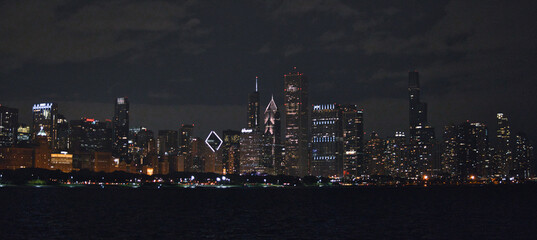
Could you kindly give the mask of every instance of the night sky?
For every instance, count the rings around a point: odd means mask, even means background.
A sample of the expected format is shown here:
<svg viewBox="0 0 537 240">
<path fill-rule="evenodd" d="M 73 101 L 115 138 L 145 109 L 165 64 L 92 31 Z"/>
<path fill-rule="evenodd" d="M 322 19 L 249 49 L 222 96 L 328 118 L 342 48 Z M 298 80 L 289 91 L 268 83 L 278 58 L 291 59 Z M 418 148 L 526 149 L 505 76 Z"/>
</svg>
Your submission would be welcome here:
<svg viewBox="0 0 537 240">
<path fill-rule="evenodd" d="M 210 130 L 240 129 L 246 126 L 247 95 L 255 89 L 255 77 L 259 76 L 259 85 L 263 110 L 273 94 L 280 108 L 283 98 L 283 75 L 295 67 L 309 76 L 311 104 L 352 103 L 364 107 L 366 132 L 377 131 L 383 138 L 397 131 L 408 131 L 408 109 L 407 86 L 409 70 L 419 70 L 422 89 L 422 100 L 429 104 L 429 123 L 437 128 L 437 134 L 445 124 L 466 121 L 485 122 L 491 131 L 496 131 L 495 114 L 501 111 L 509 115 L 513 131 L 525 131 L 533 140 L 537 139 L 536 118 L 537 64 L 537 1 L 369 1 L 190 1 L 186 2 L 134 1 L 4 1 L 0 2 L 0 99 L 2 105 L 19 108 L 21 122 L 31 124 L 31 108 L 34 103 L 55 101 L 59 104 L 59 111 L 71 120 L 86 117 L 101 119 L 112 118 L 115 97 L 128 96 L 131 103 L 131 127 L 143 125 L 155 131 L 162 129 L 178 129 L 182 123 L 196 123 L 196 135 L 205 137 Z"/>
</svg>

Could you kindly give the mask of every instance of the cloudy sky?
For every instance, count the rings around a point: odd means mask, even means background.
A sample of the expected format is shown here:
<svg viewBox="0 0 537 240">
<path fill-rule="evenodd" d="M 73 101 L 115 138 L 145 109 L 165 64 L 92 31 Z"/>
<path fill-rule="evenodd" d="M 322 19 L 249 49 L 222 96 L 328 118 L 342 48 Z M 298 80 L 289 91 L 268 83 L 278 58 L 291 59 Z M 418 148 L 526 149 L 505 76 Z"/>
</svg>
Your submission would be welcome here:
<svg viewBox="0 0 537 240">
<path fill-rule="evenodd" d="M 495 113 L 501 111 L 509 115 L 514 131 L 524 131 L 537 140 L 536 118 L 537 34 L 537 3 L 532 1 L 214 1 L 4 1 L 0 2 L 0 104 L 20 109 L 21 122 L 30 123 L 32 103 L 53 101 L 59 103 L 59 109 L 69 120 L 85 116 L 101 119 L 112 118 L 114 97 L 128 96 L 131 102 L 131 126 L 146 126 L 152 129 L 178 129 L 181 123 L 196 123 L 197 135 L 205 136 L 209 130 L 240 129 L 246 125 L 247 94 L 255 89 L 255 77 L 259 75 L 262 104 L 266 106 L 272 93 L 279 105 L 283 98 L 283 75 L 295 67 L 309 76 L 311 103 L 353 103 L 364 107 L 366 132 L 377 131 L 384 137 L 408 128 L 407 77 L 409 70 L 419 70 L 421 79 L 423 100 L 429 103 L 430 123 L 438 129 L 449 123 L 459 123 L 466 120 L 485 122 L 491 132 L 496 130 Z"/>
</svg>

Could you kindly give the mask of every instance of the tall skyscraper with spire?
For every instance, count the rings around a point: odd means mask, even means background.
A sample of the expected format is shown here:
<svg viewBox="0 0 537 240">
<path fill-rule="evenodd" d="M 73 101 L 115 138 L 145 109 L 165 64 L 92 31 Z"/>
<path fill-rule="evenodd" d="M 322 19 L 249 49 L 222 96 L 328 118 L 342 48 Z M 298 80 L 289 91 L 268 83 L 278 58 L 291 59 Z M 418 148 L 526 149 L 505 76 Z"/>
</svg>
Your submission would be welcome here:
<svg viewBox="0 0 537 240">
<path fill-rule="evenodd" d="M 281 134 L 281 125 L 280 114 L 276 104 L 272 95 L 270 102 L 264 111 L 264 121 L 263 144 L 263 148 L 262 161 L 261 165 L 265 167 L 268 173 L 275 174 L 283 174 L 282 163 L 282 155 Z"/>
<path fill-rule="evenodd" d="M 113 131 L 114 135 L 113 144 L 113 155 L 123 162 L 128 162 L 128 146 L 129 124 L 129 102 L 127 97 L 121 97 L 116 99 L 115 106 L 115 111 L 113 123 Z"/>
<path fill-rule="evenodd" d="M 248 97 L 248 110 L 247 114 L 248 114 L 247 124 L 247 128 L 251 129 L 255 131 L 260 131 L 261 120 L 260 115 L 260 97 L 258 89 L 258 77 L 256 77 L 256 85 L 255 92 L 250 93 Z"/>
<path fill-rule="evenodd" d="M 284 75 L 284 108 L 286 121 L 285 144 L 285 155 L 284 162 L 287 175 L 304 176 L 309 174 L 309 155 L 308 146 L 310 137 L 309 136 L 309 113 L 308 90 L 308 85 L 306 76 L 302 73 L 298 72 L 294 67 L 295 72 L 289 73 Z"/>
<path fill-rule="evenodd" d="M 410 160 L 405 170 L 409 172 L 414 176 L 420 176 L 431 170 L 431 164 L 435 155 L 433 152 L 435 136 L 434 130 L 435 129 L 428 124 L 427 115 L 427 104 L 420 101 L 420 91 L 419 72 L 415 71 L 411 71 L 409 74 L 409 83 L 408 87 L 409 97 L 410 148 Z"/>
</svg>

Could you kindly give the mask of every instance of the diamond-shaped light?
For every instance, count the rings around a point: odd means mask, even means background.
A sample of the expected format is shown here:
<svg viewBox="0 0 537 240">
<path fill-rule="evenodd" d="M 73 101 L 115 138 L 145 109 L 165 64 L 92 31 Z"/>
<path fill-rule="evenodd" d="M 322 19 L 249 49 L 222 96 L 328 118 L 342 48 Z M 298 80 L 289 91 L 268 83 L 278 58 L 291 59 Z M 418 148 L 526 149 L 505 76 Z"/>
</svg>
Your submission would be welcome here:
<svg viewBox="0 0 537 240">
<path fill-rule="evenodd" d="M 221 146 L 223 143 L 222 139 L 213 131 L 212 130 L 206 139 L 205 142 L 211 149 L 214 152 L 218 151 Z"/>
</svg>

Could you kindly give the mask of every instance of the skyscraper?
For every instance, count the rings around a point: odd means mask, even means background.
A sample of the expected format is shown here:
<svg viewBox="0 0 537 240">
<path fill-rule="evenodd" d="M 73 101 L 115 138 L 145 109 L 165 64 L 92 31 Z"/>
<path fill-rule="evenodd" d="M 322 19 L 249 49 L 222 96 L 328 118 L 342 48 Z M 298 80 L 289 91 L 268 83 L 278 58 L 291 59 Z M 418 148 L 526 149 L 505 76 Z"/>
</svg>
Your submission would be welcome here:
<svg viewBox="0 0 537 240">
<path fill-rule="evenodd" d="M 184 170 L 187 171 L 192 171 L 194 164 L 193 159 L 194 155 L 192 154 L 193 148 L 192 144 L 193 136 L 194 124 L 182 124 L 182 125 L 179 132 L 179 147 L 180 151 L 179 158 L 184 164 Z"/>
<path fill-rule="evenodd" d="M 340 107 L 342 112 L 341 120 L 343 135 L 343 167 L 344 175 L 357 176 L 365 174 L 364 151 L 364 139 L 363 110 L 359 109 L 356 105 L 344 105 Z"/>
<path fill-rule="evenodd" d="M 18 109 L 6 107 L 0 105 L 0 147 L 7 147 L 15 145 L 17 142 L 18 118 Z"/>
<path fill-rule="evenodd" d="M 435 144 L 435 136 L 434 129 L 428 124 L 427 115 L 427 104 L 420 101 L 420 89 L 419 74 L 416 70 L 409 72 L 409 85 L 408 89 L 409 93 L 409 112 L 410 134 L 410 157 L 407 169 L 410 169 L 412 177 L 420 176 L 431 170 L 431 163 L 435 155 L 433 151 Z"/>
<path fill-rule="evenodd" d="M 326 177 L 333 176 L 343 176 L 343 149 L 342 134 L 341 113 L 339 105 L 333 104 L 325 104 L 323 105 L 314 105 L 312 113 L 312 149 L 311 174 L 315 176 L 322 176 Z"/>
<path fill-rule="evenodd" d="M 265 173 L 265 168 L 260 165 L 261 161 L 261 141 L 262 141 L 261 137 L 260 132 L 250 129 L 245 128 L 241 130 L 240 141 L 240 173 L 250 173 L 254 172 L 259 173 Z"/>
<path fill-rule="evenodd" d="M 223 133 L 222 157 L 223 170 L 224 174 L 240 174 L 240 138 L 241 132 L 234 130 L 224 130 Z"/>
<path fill-rule="evenodd" d="M 511 132 L 508 117 L 503 113 L 497 113 L 497 132 L 496 139 L 497 137 L 496 155 L 495 160 L 496 158 L 496 164 L 498 171 L 498 173 L 504 175 L 508 175 L 511 169 L 512 161 L 512 153 Z"/>
<path fill-rule="evenodd" d="M 526 178 L 531 177 L 531 167 L 533 156 L 533 147 L 532 145 L 524 133 L 518 132 L 520 133 L 515 134 L 513 140 L 513 154 L 512 158 L 513 160 L 510 168 L 511 170 L 509 175 L 520 178 Z"/>
<path fill-rule="evenodd" d="M 37 137 L 46 137 L 48 143 L 50 148 L 55 149 L 57 144 L 57 120 L 58 108 L 56 103 L 41 103 L 39 104 L 34 104 L 33 109 L 33 130 L 32 141 L 37 142 Z"/>
<path fill-rule="evenodd" d="M 256 77 L 256 85 L 255 92 L 250 93 L 248 97 L 247 128 L 252 129 L 255 131 L 260 131 L 261 122 L 260 109 L 260 97 L 258 89 L 258 77 Z"/>
<path fill-rule="evenodd" d="M 113 155 L 123 162 L 128 162 L 128 146 L 129 124 L 129 102 L 127 97 L 121 97 L 116 99 L 115 106 L 115 111 L 113 123 L 113 131 L 114 135 L 113 144 Z"/>
<path fill-rule="evenodd" d="M 405 177 L 406 173 L 404 168 L 404 164 L 407 159 L 407 147 L 405 133 L 403 132 L 396 132 L 394 136 L 387 138 L 386 143 L 386 148 L 384 156 L 385 160 L 385 166 L 386 174 L 392 176 L 401 177 Z"/>
<path fill-rule="evenodd" d="M 309 174 L 309 155 L 308 146 L 310 138 L 309 135 L 309 114 L 308 87 L 307 80 L 303 73 L 297 72 L 286 74 L 284 76 L 284 106 L 286 126 L 285 139 L 285 158 L 284 162 L 287 175 L 304 176 Z"/>
<path fill-rule="evenodd" d="M 74 153 L 85 152 L 110 152 L 112 147 L 112 127 L 110 122 L 101 122 L 95 119 L 83 118 L 79 120 L 71 120 L 70 123 L 70 151 Z"/>
<path fill-rule="evenodd" d="M 158 133 L 157 144 L 158 154 L 163 155 L 176 155 L 178 152 L 178 132 L 174 130 L 159 130 Z"/>
<path fill-rule="evenodd" d="M 269 173 L 274 174 L 279 174 L 283 173 L 282 165 L 281 165 L 283 156 L 282 151 L 283 146 L 281 144 L 281 127 L 280 114 L 277 107 L 273 97 L 272 97 L 264 113 L 264 121 L 263 144 L 263 152 L 262 156 L 261 165 L 265 167 Z"/>
</svg>

